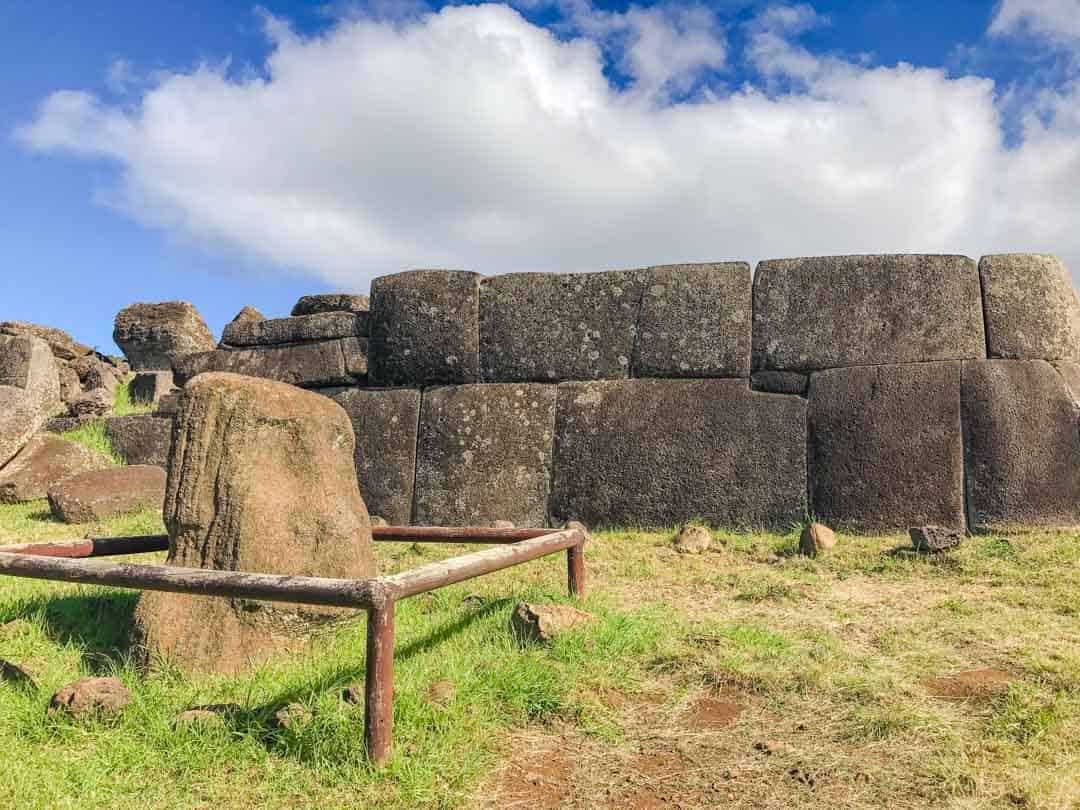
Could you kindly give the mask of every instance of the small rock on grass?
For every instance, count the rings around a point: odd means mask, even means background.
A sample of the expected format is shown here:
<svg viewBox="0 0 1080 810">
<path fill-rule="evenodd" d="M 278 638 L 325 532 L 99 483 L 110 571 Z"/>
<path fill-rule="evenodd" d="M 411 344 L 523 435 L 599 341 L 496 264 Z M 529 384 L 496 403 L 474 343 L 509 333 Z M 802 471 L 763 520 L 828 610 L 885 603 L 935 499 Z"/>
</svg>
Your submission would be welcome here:
<svg viewBox="0 0 1080 810">
<path fill-rule="evenodd" d="M 521 602 L 517 605 L 512 615 L 511 626 L 515 636 L 523 643 L 537 643 L 548 644 L 560 633 L 571 628 L 594 620 L 596 615 L 565 605 L 541 605 Z"/>
<path fill-rule="evenodd" d="M 131 694 L 116 677 L 91 677 L 78 680 L 62 688 L 53 695 L 49 703 L 48 714 L 52 716 L 67 714 L 77 719 L 93 716 L 105 717 L 118 715 L 132 700 Z"/>
<path fill-rule="evenodd" d="M 442 707 L 449 705 L 454 699 L 456 695 L 456 687 L 449 679 L 440 679 L 433 682 L 429 687 L 426 693 L 426 699 L 429 704 Z"/>
<path fill-rule="evenodd" d="M 963 533 L 960 529 L 929 525 L 910 528 L 909 532 L 915 551 L 923 553 L 934 553 L 946 551 L 960 546 L 963 539 Z"/>
<path fill-rule="evenodd" d="M 829 527 L 817 522 L 813 522 L 804 527 L 800 536 L 799 547 L 800 554 L 809 557 L 815 557 L 834 548 L 837 542 L 834 532 Z"/>
<path fill-rule="evenodd" d="M 290 703 L 278 709 L 273 715 L 272 724 L 276 728 L 294 731 L 312 721 L 312 714 L 302 705 L 298 703 Z"/>
<path fill-rule="evenodd" d="M 35 689 L 36 685 L 33 679 L 32 673 L 25 667 L 0 658 L 0 682 L 12 684 L 24 688 Z"/>
<path fill-rule="evenodd" d="M 185 710 L 178 715 L 174 723 L 174 727 L 183 727 L 200 725 L 205 726 L 223 726 L 227 715 L 236 711 L 240 707 L 230 704 L 220 704 L 195 707 Z"/>
<path fill-rule="evenodd" d="M 343 689 L 341 697 L 344 702 L 356 705 L 363 705 L 365 697 L 365 684 L 361 681 L 347 686 Z"/>
<path fill-rule="evenodd" d="M 684 554 L 700 554 L 708 550 L 712 542 L 712 535 L 708 528 L 695 525 L 686 525 L 679 532 L 674 542 L 674 547 L 677 552 Z"/>
</svg>

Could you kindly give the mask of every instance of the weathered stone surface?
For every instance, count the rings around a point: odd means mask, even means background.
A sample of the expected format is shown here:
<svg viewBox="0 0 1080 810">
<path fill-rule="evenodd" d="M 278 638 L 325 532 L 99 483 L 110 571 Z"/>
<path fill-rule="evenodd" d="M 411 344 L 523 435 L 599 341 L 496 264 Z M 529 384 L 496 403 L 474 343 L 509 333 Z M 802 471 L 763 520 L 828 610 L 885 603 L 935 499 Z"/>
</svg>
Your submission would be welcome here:
<svg viewBox="0 0 1080 810">
<path fill-rule="evenodd" d="M 345 412 L 331 399 L 276 382 L 228 374 L 205 374 L 186 385 L 178 416 L 164 514 L 170 538 L 169 565 L 358 579 L 374 576 L 375 569 L 368 515 L 356 484 L 352 428 Z M 133 633 L 134 648 L 151 659 L 162 655 L 188 670 L 235 672 L 275 652 L 305 648 L 313 625 L 342 613 L 336 609 L 147 592 L 139 598 Z"/>
<path fill-rule="evenodd" d="M 90 347 L 77 342 L 66 332 L 57 328 L 19 321 L 2 321 L 0 325 L 0 334 L 18 337 L 35 337 L 46 341 L 54 357 L 58 360 L 71 360 L 89 354 L 93 351 Z"/>
<path fill-rule="evenodd" d="M 673 544 L 676 551 L 685 554 L 700 554 L 708 550 L 712 542 L 712 535 L 707 527 L 696 525 L 685 525 L 679 532 Z"/>
<path fill-rule="evenodd" d="M 310 315 L 257 321 L 233 322 L 226 326 L 222 336 L 223 345 L 240 347 L 274 345 L 366 336 L 368 331 L 368 313 L 330 312 Z"/>
<path fill-rule="evenodd" d="M 521 643 L 550 644 L 558 634 L 594 620 L 596 615 L 565 605 L 545 605 L 521 602 L 517 604 L 511 618 L 511 628 L 514 635 Z"/>
<path fill-rule="evenodd" d="M 992 358 L 1017 359 L 1080 360 L 1080 306 L 1068 272 L 1061 260 L 1054 256 L 1035 254 L 1007 254 L 981 257 L 979 268 L 985 305 L 988 356 Z"/>
<path fill-rule="evenodd" d="M 569 380 L 616 379 L 629 377 L 645 275 L 642 270 L 576 274 L 514 273 L 483 280 L 480 293 L 480 354 L 483 379 L 488 382 L 536 381 L 548 383 Z"/>
<path fill-rule="evenodd" d="M 177 412 L 178 408 L 181 391 L 179 389 L 165 395 L 159 400 L 158 405 L 157 415 L 162 416 L 169 416 L 173 415 Z"/>
<path fill-rule="evenodd" d="M 416 456 L 417 431 L 421 397 L 420 391 L 413 389 L 350 389 L 334 397 L 351 419 L 355 439 L 355 467 L 361 493 L 370 512 L 383 517 L 393 525 L 407 525 L 411 522 Z"/>
<path fill-rule="evenodd" d="M 105 431 L 116 453 L 127 465 L 151 465 L 165 468 L 168 464 L 172 432 L 172 419 L 154 414 L 142 414 L 111 417 L 105 420 Z"/>
<path fill-rule="evenodd" d="M 102 388 L 114 393 L 120 382 L 121 373 L 114 365 L 96 354 L 91 354 L 71 362 L 71 367 L 77 371 L 82 386 L 85 391 L 91 391 Z"/>
<path fill-rule="evenodd" d="M 15 337 L 0 335 L 0 385 L 23 389 L 46 415 L 51 415 L 60 405 L 60 389 L 57 365 L 47 343 L 43 339 L 32 337 Z"/>
<path fill-rule="evenodd" d="M 77 417 L 100 417 L 111 413 L 115 406 L 115 393 L 106 388 L 100 387 L 82 393 L 78 397 L 67 403 L 69 416 Z"/>
<path fill-rule="evenodd" d="M 161 371 L 141 372 L 135 374 L 130 386 L 130 394 L 133 401 L 145 403 L 159 403 L 162 398 L 176 389 L 172 370 Z"/>
<path fill-rule="evenodd" d="M 908 530 L 915 551 L 927 553 L 940 552 L 959 547 L 963 541 L 964 531 L 951 527 L 929 526 L 913 527 Z"/>
<path fill-rule="evenodd" d="M 1075 402 L 1062 376 L 1048 363 L 1041 361 L 990 361 L 966 362 L 963 367 L 962 400 L 966 438 L 969 523 L 972 530 L 1004 530 L 1051 526 L 1072 527 L 1080 525 L 1080 433 Z"/>
<path fill-rule="evenodd" d="M 36 402 L 22 389 L 9 386 L 0 386 L 0 467 L 10 461 L 42 426 L 46 419 L 46 415 L 42 413 Z"/>
<path fill-rule="evenodd" d="M 115 318 L 113 338 L 135 371 L 170 369 L 174 360 L 189 354 L 212 350 L 216 345 L 213 335 L 193 305 L 186 302 L 176 301 L 155 304 L 135 303 L 121 310 Z"/>
<path fill-rule="evenodd" d="M 307 295 L 300 298 L 291 311 L 291 316 L 300 316 L 316 314 L 327 312 L 367 312 L 369 308 L 369 296 L 360 294 L 338 293 L 330 294 Z"/>
<path fill-rule="evenodd" d="M 299 703 L 290 703 L 276 710 L 271 720 L 271 726 L 280 730 L 297 731 L 312 721 L 313 715 L 306 707 Z"/>
<path fill-rule="evenodd" d="M 177 360 L 173 367 L 176 382 L 182 385 L 198 374 L 209 372 L 226 372 L 268 379 L 303 387 L 315 387 L 352 384 L 363 381 L 367 372 L 367 342 L 360 337 L 340 340 L 247 349 L 224 349 L 189 355 Z"/>
<path fill-rule="evenodd" d="M 1062 378 L 1072 397 L 1073 401 L 1080 405 L 1080 362 L 1058 361 L 1052 364 Z"/>
<path fill-rule="evenodd" d="M 805 396 L 809 383 L 809 376 L 798 372 L 778 371 L 761 371 L 752 373 L 750 383 L 752 390 L 772 393 Z"/>
<path fill-rule="evenodd" d="M 480 275 L 471 272 L 438 270 L 418 270 L 376 278 L 371 286 L 370 361 L 372 383 L 383 386 L 410 386 L 441 383 L 471 383 L 479 381 L 478 334 L 479 287 Z"/>
<path fill-rule="evenodd" d="M 37 688 L 32 673 L 24 666 L 0 658 L 0 684 L 11 684 L 17 687 L 31 690 Z"/>
<path fill-rule="evenodd" d="M 83 392 L 81 381 L 78 374 L 70 365 L 65 364 L 58 367 L 60 398 L 63 403 L 68 403 L 78 398 Z"/>
<path fill-rule="evenodd" d="M 55 693 L 49 701 L 48 715 L 68 714 L 77 720 L 92 716 L 105 717 L 117 715 L 131 702 L 132 696 L 119 679 L 112 677 L 91 677 L 78 680 L 64 687 Z"/>
<path fill-rule="evenodd" d="M 414 519 L 418 525 L 488 525 L 496 519 L 505 519 L 524 526 L 546 526 L 551 476 L 551 463 L 556 391 L 555 386 L 519 383 L 445 387 L 426 390 L 423 394 L 417 450 Z"/>
<path fill-rule="evenodd" d="M 903 530 L 912 525 L 933 524 L 951 527 L 964 527 L 963 445 L 960 421 L 960 362 L 942 362 L 834 369 L 812 374 L 809 388 L 808 435 L 809 477 L 813 513 L 832 525 L 860 531 Z"/>
<path fill-rule="evenodd" d="M 52 433 L 61 434 L 77 429 L 93 421 L 96 418 L 91 416 L 81 417 L 62 416 L 49 419 L 45 424 L 44 429 Z"/>
<path fill-rule="evenodd" d="M 639 380 L 562 383 L 559 387 L 556 417 L 555 470 L 551 512 L 556 519 L 576 518 L 592 526 L 671 526 L 697 517 L 712 525 L 734 527 L 790 525 L 806 512 L 806 402 L 800 398 L 751 392 L 745 380 Z"/>
<path fill-rule="evenodd" d="M 808 557 L 816 557 L 829 551 L 836 546 L 837 540 L 833 530 L 821 523 L 811 522 L 801 530 L 799 544 L 799 553 Z"/>
<path fill-rule="evenodd" d="M 160 508 L 163 502 L 166 479 L 165 470 L 158 466 L 137 465 L 97 470 L 74 475 L 49 488 L 47 493 L 52 513 L 57 519 L 67 523 L 88 523 L 142 510 Z"/>
<path fill-rule="evenodd" d="M 657 266 L 644 272 L 644 289 L 632 363 L 633 375 L 640 377 L 746 377 L 750 373 L 752 281 L 751 266 L 743 262 Z"/>
<path fill-rule="evenodd" d="M 32 438 L 13 459 L 0 469 L 0 502 L 13 503 L 45 498 L 50 487 L 80 473 L 112 467 L 109 458 L 84 446 L 49 433 L 39 433 Z"/>
<path fill-rule="evenodd" d="M 966 257 L 938 255 L 887 255 L 879 256 L 835 256 L 764 261 L 759 264 L 754 283 L 753 370 L 812 370 L 858 365 L 887 364 L 986 357 L 979 278 L 975 263 Z"/>
<path fill-rule="evenodd" d="M 230 322 L 231 324 L 256 322 L 265 320 L 265 316 L 259 310 L 249 305 L 244 306 Z"/>
</svg>

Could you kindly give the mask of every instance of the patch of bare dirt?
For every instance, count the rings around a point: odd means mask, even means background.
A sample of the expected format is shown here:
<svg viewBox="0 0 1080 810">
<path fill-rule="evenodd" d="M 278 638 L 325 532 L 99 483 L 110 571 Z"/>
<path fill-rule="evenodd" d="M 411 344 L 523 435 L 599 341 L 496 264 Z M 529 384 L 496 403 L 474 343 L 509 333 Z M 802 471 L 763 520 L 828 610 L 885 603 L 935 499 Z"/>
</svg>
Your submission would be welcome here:
<svg viewBox="0 0 1080 810">
<path fill-rule="evenodd" d="M 929 693 L 936 697 L 951 700 L 986 700 L 1005 691 L 1013 678 L 1009 673 L 998 669 L 987 668 L 964 671 L 950 675 L 926 679 L 923 683 Z"/>
<path fill-rule="evenodd" d="M 737 719 L 744 709 L 743 705 L 734 702 L 718 700 L 706 697 L 700 699 L 691 706 L 684 716 L 683 721 L 685 727 L 691 730 L 714 730 L 727 725 Z"/>
</svg>

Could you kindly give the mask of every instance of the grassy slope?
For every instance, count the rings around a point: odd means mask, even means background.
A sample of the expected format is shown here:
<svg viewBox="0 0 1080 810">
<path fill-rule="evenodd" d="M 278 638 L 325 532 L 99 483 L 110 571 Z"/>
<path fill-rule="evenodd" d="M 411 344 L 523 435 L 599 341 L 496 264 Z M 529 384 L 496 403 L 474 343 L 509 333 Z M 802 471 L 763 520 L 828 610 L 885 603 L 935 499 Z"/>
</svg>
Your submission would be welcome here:
<svg viewBox="0 0 1080 810">
<path fill-rule="evenodd" d="M 135 601 L 132 593 L 16 580 L 0 580 L 0 656 L 32 666 L 41 688 L 33 693 L 0 685 L 0 807 L 415 807 L 502 806 L 500 779 L 483 772 L 515 756 L 525 729 L 533 746 L 547 736 L 582 753 L 564 800 L 574 806 L 633 807 L 631 758 L 662 744 L 697 766 L 666 781 L 666 790 L 688 789 L 683 806 L 804 807 L 1071 807 L 1080 799 L 1080 537 L 1060 534 L 972 538 L 954 555 L 927 559 L 891 552 L 899 538 L 843 538 L 839 552 L 818 561 L 790 557 L 793 536 L 724 536 L 726 550 L 698 557 L 674 557 L 661 534 L 605 533 L 589 549 L 588 566 L 594 593 L 587 604 L 602 620 L 562 639 L 551 650 L 517 649 L 505 628 L 515 599 L 563 600 L 562 560 L 543 561 L 407 601 L 399 608 L 395 757 L 383 775 L 369 770 L 361 749 L 362 709 L 339 700 L 340 687 L 363 677 L 363 619 L 346 623 L 322 638 L 310 656 L 284 660 L 241 678 L 190 678 L 172 670 L 141 677 L 125 663 L 122 638 Z M 81 725 L 45 719 L 50 691 L 83 673 L 116 672 L 135 692 L 135 702 L 114 726 Z M 923 683 L 927 677 L 983 666 L 999 667 L 1014 675 L 1008 692 L 986 701 L 947 702 L 931 697 Z M 735 724 L 701 734 L 680 723 L 688 706 L 705 694 L 735 696 L 746 708 Z M 71 529 L 48 524 L 34 505 L 0 508 L 0 536 L 71 537 Z M 236 702 L 246 711 L 223 729 L 172 729 L 177 712 L 202 702 Z M 380 543 L 383 570 L 400 569 L 458 551 Z M 275 706 L 297 700 L 312 710 L 314 722 L 296 732 L 271 732 L 265 720 Z M 443 677 L 455 682 L 457 695 L 447 707 L 430 706 L 423 697 L 430 683 Z M 94 529 L 95 533 L 151 531 L 154 515 Z M 791 776 L 801 767 L 817 774 L 814 788 Z M 779 753 L 763 758 L 760 740 Z"/>
</svg>

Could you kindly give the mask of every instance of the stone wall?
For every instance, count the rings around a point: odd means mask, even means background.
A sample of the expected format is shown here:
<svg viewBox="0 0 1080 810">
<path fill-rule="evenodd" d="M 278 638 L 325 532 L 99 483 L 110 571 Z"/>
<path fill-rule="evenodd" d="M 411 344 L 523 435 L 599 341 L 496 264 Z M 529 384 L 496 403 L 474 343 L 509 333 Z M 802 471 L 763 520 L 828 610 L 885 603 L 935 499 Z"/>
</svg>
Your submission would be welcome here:
<svg viewBox="0 0 1080 810">
<path fill-rule="evenodd" d="M 359 483 L 372 513 L 396 523 L 485 524 L 502 519 L 522 525 L 580 519 L 591 525 L 667 526 L 695 518 L 726 527 L 787 526 L 809 512 L 835 525 L 861 531 L 889 531 L 929 523 L 983 530 L 1080 524 L 1080 309 L 1065 267 L 1054 257 L 1020 254 L 972 260 L 961 256 L 919 255 L 824 257 L 762 261 L 754 274 L 745 262 L 666 266 L 585 274 L 531 273 L 484 277 L 468 272 L 423 269 L 375 279 L 367 313 L 359 295 L 339 307 L 326 295 L 316 314 L 230 326 L 219 349 L 173 363 L 180 382 L 204 370 L 228 370 L 286 381 L 335 396 L 354 422 Z"/>
</svg>

